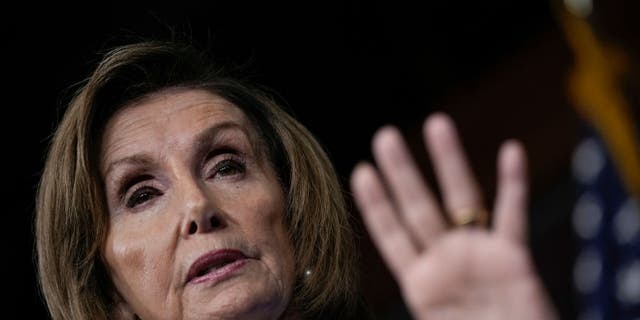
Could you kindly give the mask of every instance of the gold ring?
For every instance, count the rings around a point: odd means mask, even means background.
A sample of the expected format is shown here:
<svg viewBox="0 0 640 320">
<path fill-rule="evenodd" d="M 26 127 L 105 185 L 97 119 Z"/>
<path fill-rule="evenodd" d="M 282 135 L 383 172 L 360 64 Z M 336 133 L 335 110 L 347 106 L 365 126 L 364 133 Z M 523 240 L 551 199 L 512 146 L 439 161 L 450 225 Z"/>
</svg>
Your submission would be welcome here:
<svg viewBox="0 0 640 320">
<path fill-rule="evenodd" d="M 487 226 L 489 217 L 488 213 L 485 209 L 479 208 L 474 208 L 470 207 L 465 209 L 455 211 L 455 212 L 450 215 L 454 225 L 459 227 L 470 226 Z"/>
</svg>

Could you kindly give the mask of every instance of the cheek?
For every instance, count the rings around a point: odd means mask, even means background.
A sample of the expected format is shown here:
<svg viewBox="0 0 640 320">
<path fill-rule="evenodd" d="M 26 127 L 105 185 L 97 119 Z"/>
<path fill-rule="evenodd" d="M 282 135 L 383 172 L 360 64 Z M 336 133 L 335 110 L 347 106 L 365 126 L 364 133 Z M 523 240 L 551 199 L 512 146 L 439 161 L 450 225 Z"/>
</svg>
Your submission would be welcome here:
<svg viewBox="0 0 640 320">
<path fill-rule="evenodd" d="M 246 216 L 244 221 L 248 221 L 247 226 L 244 231 L 245 235 L 254 243 L 263 249 L 265 263 L 267 263 L 273 271 L 280 273 L 280 276 L 285 283 L 292 282 L 294 270 L 293 250 L 284 221 L 285 208 L 284 205 L 285 201 L 282 193 L 277 186 L 272 188 L 266 188 L 264 192 L 258 193 L 250 199 L 244 199 Z"/>
<path fill-rule="evenodd" d="M 237 199 L 238 206 L 245 207 L 242 211 L 246 214 L 241 219 L 245 221 L 245 229 L 247 235 L 266 244 L 271 243 L 272 245 L 279 244 L 279 246 L 283 245 L 283 240 L 288 245 L 288 238 L 284 222 L 284 197 L 281 192 L 269 188 L 265 188 L 259 191 L 255 191 L 245 194 L 253 194 L 249 197 L 244 196 Z"/>
<path fill-rule="evenodd" d="M 119 221 L 112 224 L 104 248 L 104 255 L 109 273 L 119 293 L 128 301 L 137 301 L 158 302 L 165 301 L 171 284 L 171 268 L 167 261 L 171 261 L 171 250 L 173 246 L 170 239 L 164 235 L 172 234 L 169 230 L 165 230 L 158 224 L 152 224 L 135 221 L 136 217 L 130 218 L 129 221 Z"/>
</svg>

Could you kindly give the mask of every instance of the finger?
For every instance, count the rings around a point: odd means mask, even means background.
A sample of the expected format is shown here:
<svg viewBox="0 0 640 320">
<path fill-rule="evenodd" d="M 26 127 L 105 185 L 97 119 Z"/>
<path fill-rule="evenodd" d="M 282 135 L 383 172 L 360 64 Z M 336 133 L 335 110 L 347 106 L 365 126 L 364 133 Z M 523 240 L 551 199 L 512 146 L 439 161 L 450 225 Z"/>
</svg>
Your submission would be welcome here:
<svg viewBox="0 0 640 320">
<path fill-rule="evenodd" d="M 356 204 L 361 212 L 365 224 L 374 243 L 380 252 L 383 258 L 391 270 L 395 275 L 399 275 L 403 272 L 403 267 L 410 265 L 417 255 L 417 250 L 411 240 L 409 233 L 401 223 L 375 169 L 369 164 L 358 164 L 353 172 L 351 179 L 351 186 Z"/>
<path fill-rule="evenodd" d="M 498 183 L 496 201 L 494 208 L 495 216 L 495 228 L 496 232 L 517 241 L 525 241 L 526 235 L 526 218 L 528 195 L 528 186 L 526 170 L 526 162 L 525 151 L 521 144 L 515 141 L 511 141 L 504 144 L 501 148 L 498 161 Z"/>
<path fill-rule="evenodd" d="M 415 241 L 424 248 L 444 230 L 444 224 L 437 202 L 424 182 L 421 172 L 412 159 L 409 151 L 403 140 L 400 132 L 392 127 L 385 127 L 378 131 L 373 140 L 373 152 L 379 168 L 402 216 L 401 216 Z"/>
<path fill-rule="evenodd" d="M 453 221 L 463 221 L 469 218 L 464 215 L 482 209 L 483 205 L 478 187 L 461 145 L 453 123 L 447 115 L 439 113 L 428 118 L 423 128 L 425 139 L 434 167 L 435 173 L 441 188 L 444 204 Z"/>
</svg>

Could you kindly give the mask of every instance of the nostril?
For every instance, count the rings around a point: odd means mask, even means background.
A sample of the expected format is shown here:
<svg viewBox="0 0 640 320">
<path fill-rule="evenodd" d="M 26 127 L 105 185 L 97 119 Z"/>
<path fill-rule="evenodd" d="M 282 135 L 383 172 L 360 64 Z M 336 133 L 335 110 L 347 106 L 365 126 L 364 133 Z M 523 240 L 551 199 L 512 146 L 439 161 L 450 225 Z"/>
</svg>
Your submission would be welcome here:
<svg viewBox="0 0 640 320">
<path fill-rule="evenodd" d="M 197 230 L 198 229 L 197 225 L 195 221 L 192 221 L 189 226 L 189 234 L 194 234 Z"/>
<path fill-rule="evenodd" d="M 215 216 L 212 216 L 210 220 L 211 225 L 212 229 L 216 229 L 220 227 L 222 224 L 219 218 Z"/>
<path fill-rule="evenodd" d="M 207 218 L 202 217 L 207 220 L 200 220 L 194 219 L 190 221 L 186 229 L 188 235 L 194 235 L 197 233 L 205 233 L 217 230 L 218 229 L 224 228 L 225 225 L 224 220 L 214 215 Z"/>
</svg>

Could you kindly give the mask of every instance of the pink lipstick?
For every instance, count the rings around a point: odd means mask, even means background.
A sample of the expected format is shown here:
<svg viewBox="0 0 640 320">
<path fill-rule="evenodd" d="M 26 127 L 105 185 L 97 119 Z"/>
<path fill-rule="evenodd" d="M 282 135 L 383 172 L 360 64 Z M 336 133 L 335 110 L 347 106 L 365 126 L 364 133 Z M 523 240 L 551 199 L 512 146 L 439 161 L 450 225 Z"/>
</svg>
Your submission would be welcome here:
<svg viewBox="0 0 640 320">
<path fill-rule="evenodd" d="M 206 253 L 199 257 L 191 266 L 188 272 L 186 282 L 188 284 L 196 284 L 213 281 L 217 282 L 229 276 L 234 272 L 244 266 L 248 260 L 247 256 L 240 251 L 232 249 L 224 249 Z"/>
</svg>

